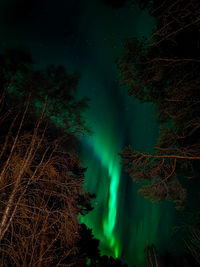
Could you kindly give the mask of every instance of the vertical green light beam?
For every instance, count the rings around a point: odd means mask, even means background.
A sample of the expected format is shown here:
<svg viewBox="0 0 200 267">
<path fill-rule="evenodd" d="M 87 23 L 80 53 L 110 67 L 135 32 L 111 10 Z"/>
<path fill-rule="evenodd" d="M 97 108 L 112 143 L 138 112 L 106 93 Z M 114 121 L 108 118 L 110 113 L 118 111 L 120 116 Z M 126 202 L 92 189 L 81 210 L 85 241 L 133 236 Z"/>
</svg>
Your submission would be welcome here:
<svg viewBox="0 0 200 267">
<path fill-rule="evenodd" d="M 114 249 L 114 253 L 115 257 L 118 257 L 119 253 L 119 246 L 118 246 L 114 232 L 114 228 L 116 223 L 117 209 L 117 200 L 119 183 L 120 175 L 120 171 L 119 162 L 115 161 L 116 162 L 110 162 L 108 167 L 108 171 L 110 179 L 109 191 L 108 200 L 108 209 L 107 216 L 104 218 L 103 223 L 103 227 L 104 233 L 109 242 L 110 247 Z"/>
<path fill-rule="evenodd" d="M 115 257 L 119 257 L 120 251 L 120 242 L 117 229 L 116 228 L 116 224 L 118 212 L 118 193 L 120 180 L 121 170 L 120 157 L 118 156 L 119 146 L 120 141 L 117 135 L 113 136 L 113 132 L 116 132 L 114 121 L 113 117 L 106 116 L 107 120 L 108 121 L 104 121 L 104 128 L 99 125 L 93 135 L 87 138 L 87 142 L 88 146 L 93 150 L 94 156 L 98 160 L 100 168 L 102 169 L 101 174 L 97 182 L 98 186 L 96 193 L 97 196 L 96 201 L 100 206 L 98 211 L 97 209 L 93 211 L 93 219 L 91 220 L 96 220 L 96 224 L 94 232 L 96 236 L 100 239 L 101 243 L 101 250 L 102 254 L 106 254 Z M 90 216 L 92 216 L 91 213 L 87 215 L 89 216 L 84 216 L 83 221 L 90 226 L 91 221 Z"/>
</svg>

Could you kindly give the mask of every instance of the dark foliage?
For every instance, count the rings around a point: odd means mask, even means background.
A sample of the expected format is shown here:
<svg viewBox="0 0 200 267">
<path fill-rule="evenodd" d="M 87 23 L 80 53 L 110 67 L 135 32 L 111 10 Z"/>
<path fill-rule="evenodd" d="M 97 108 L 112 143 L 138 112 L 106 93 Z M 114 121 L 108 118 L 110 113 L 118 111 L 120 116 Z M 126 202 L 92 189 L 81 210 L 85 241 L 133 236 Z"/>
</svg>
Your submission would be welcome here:
<svg viewBox="0 0 200 267">
<path fill-rule="evenodd" d="M 1 87 L 0 106 L 0 124 L 1 128 L 0 137 L 0 191 L 0 266 L 36 266 L 40 267 L 51 266 L 123 266 L 119 260 L 101 256 L 98 248 L 99 240 L 95 239 L 91 230 L 84 225 L 79 223 L 78 216 L 87 214 L 92 209 L 90 201 L 94 196 L 85 191 L 83 185 L 86 168 L 81 167 L 81 163 L 77 155 L 79 144 L 77 135 L 89 132 L 83 120 L 82 113 L 87 106 L 86 100 L 76 101 L 74 94 L 76 92 L 79 75 L 75 74 L 68 75 L 62 66 L 50 66 L 43 70 L 35 69 L 29 53 L 23 50 L 16 49 L 7 51 L 0 56 L 0 83 Z"/>
<path fill-rule="evenodd" d="M 200 27 L 200 3 L 196 0 L 184 1 L 186 0 L 168 1 L 144 1 L 140 0 L 140 5 L 148 6 L 149 12 L 155 17 L 156 23 L 152 36 L 148 39 L 138 40 L 135 38 L 128 40 L 125 45 L 126 49 L 124 57 L 118 61 L 118 65 L 121 71 L 121 83 L 129 86 L 129 94 L 134 96 L 142 102 L 151 102 L 156 106 L 160 123 L 160 136 L 154 154 L 142 153 L 130 150 L 132 148 L 127 148 L 120 153 L 129 173 L 134 180 L 139 183 L 142 187 L 139 192 L 151 200 L 174 200 L 177 208 L 181 208 L 186 198 L 186 190 L 182 185 L 181 179 L 195 177 L 197 172 L 197 167 L 200 157 L 200 77 L 199 79 L 200 65 L 199 49 L 200 37 L 199 33 Z"/>
<path fill-rule="evenodd" d="M 85 168 L 81 168 L 81 163 L 76 153 L 78 141 L 76 136 L 86 130 L 80 113 L 86 106 L 84 101 L 76 102 L 73 92 L 77 89 L 78 75 L 68 75 L 63 67 L 57 67 L 51 66 L 45 70 L 34 70 L 30 54 L 21 50 L 15 51 L 7 51 L 0 56 L 1 65 L 0 70 L 1 76 L 0 83 L 1 87 L 0 106 L 0 123 L 1 127 L 0 138 L 0 188 L 1 192 L 0 199 L 0 266 L 60 266 L 63 262 L 70 264 L 75 263 L 77 267 L 79 263 L 86 263 L 87 255 L 79 253 L 79 243 L 82 237 L 82 229 L 77 218 L 79 214 L 84 214 L 91 210 L 90 197 L 83 187 Z"/>
<path fill-rule="evenodd" d="M 126 170 L 130 175 L 132 179 L 140 185 L 139 193 L 152 201 L 174 200 L 177 209 L 181 209 L 186 206 L 187 210 L 190 204 L 196 202 L 195 206 L 198 206 L 197 202 L 198 198 L 189 201 L 194 191 L 199 193 L 199 181 L 200 139 L 200 52 L 200 2 L 197 0 L 156 1 L 140 0 L 138 1 L 140 8 L 147 8 L 151 14 L 155 19 L 155 26 L 152 35 L 147 39 L 139 40 L 135 38 L 129 39 L 125 44 L 125 53 L 123 58 L 117 62 L 121 72 L 121 83 L 129 87 L 129 94 L 137 98 L 142 102 L 152 102 L 156 108 L 160 125 L 160 134 L 158 142 L 152 154 L 132 150 L 130 146 L 125 148 L 120 154 L 122 158 L 122 164 L 126 165 Z M 195 223 L 191 224 L 185 223 L 185 232 L 181 237 L 185 243 L 185 256 L 178 260 L 169 255 L 159 255 L 154 247 L 147 247 L 146 252 L 146 261 L 147 266 L 198 266 L 199 262 L 200 241 L 199 220 Z M 194 216 L 199 215 L 199 208 L 195 207 Z"/>
<path fill-rule="evenodd" d="M 159 254 L 154 245 L 150 245 L 152 246 L 147 246 L 145 250 L 146 266 L 149 267 L 191 267 L 189 266 L 197 267 L 199 266 L 192 257 L 188 254 L 186 254 L 176 257 L 173 255 L 169 253 L 161 254 Z"/>
</svg>

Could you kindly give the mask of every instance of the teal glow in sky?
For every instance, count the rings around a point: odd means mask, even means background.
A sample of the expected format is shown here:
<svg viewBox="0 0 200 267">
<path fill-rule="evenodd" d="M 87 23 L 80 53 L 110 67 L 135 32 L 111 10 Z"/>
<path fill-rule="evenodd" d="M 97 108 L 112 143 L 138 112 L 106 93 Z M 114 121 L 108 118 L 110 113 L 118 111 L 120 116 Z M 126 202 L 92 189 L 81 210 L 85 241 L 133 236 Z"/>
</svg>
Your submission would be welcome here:
<svg viewBox="0 0 200 267">
<path fill-rule="evenodd" d="M 119 87 L 117 69 L 115 63 L 115 59 L 120 56 L 123 50 L 123 38 L 135 36 L 140 38 L 144 35 L 149 35 L 153 24 L 152 19 L 140 11 L 132 9 L 112 10 L 101 6 L 95 1 L 90 5 L 86 6 L 85 13 L 82 18 L 83 27 L 88 29 L 88 41 L 91 45 L 90 57 L 85 66 L 80 85 L 81 95 L 90 97 L 90 109 L 86 116 L 93 131 L 92 135 L 83 139 L 83 164 L 89 168 L 86 177 L 86 186 L 91 193 L 95 193 L 94 210 L 84 217 L 83 221 L 92 229 L 95 235 L 100 241 L 101 253 L 118 257 L 132 265 L 142 266 L 144 262 L 144 252 L 146 245 L 155 244 L 161 248 L 167 246 L 172 218 L 170 205 L 164 204 L 152 204 L 137 194 L 137 188 L 122 170 L 118 153 L 126 144 L 132 144 L 136 149 L 144 151 L 152 149 L 158 135 L 158 127 L 156 123 L 156 115 L 152 106 L 147 104 L 140 105 L 137 100 L 127 96 L 126 89 Z"/>
<path fill-rule="evenodd" d="M 156 142 L 158 135 L 158 126 L 156 122 L 156 114 L 154 109 L 151 105 L 138 103 L 135 99 L 128 96 L 126 89 L 119 86 L 118 71 L 115 62 L 123 53 L 123 40 L 130 37 L 140 38 L 150 35 L 153 24 L 152 18 L 146 13 L 135 7 L 131 8 L 113 9 L 101 4 L 100 0 L 62 0 L 58 1 L 52 0 L 38 0 L 32 1 L 31 10 L 26 4 L 24 9 L 15 5 L 15 9 L 11 9 L 12 3 L 18 0 L 10 0 L 0 7 L 2 24 L 0 26 L 0 30 L 3 41 L 0 45 L 0 49 L 17 45 L 28 46 L 37 64 L 43 66 L 47 64 L 63 64 L 69 72 L 78 71 L 81 75 L 79 86 L 79 97 L 90 97 L 90 108 L 84 116 L 93 133 L 89 136 L 85 136 L 82 140 L 82 161 L 84 166 L 88 166 L 85 185 L 91 193 L 96 193 L 96 198 L 93 202 L 94 210 L 82 219 L 93 230 L 94 234 L 100 241 L 101 253 L 118 257 L 132 266 L 136 264 L 141 267 L 144 263 L 144 250 L 146 245 L 154 243 L 162 252 L 168 246 L 173 247 L 170 234 L 173 223 L 173 209 L 170 204 L 152 204 L 137 194 L 137 187 L 125 173 L 120 164 L 118 153 L 126 145 L 131 144 L 134 149 L 141 151 L 151 150 Z"/>
<path fill-rule="evenodd" d="M 102 232 L 99 239 L 104 239 L 103 243 L 113 252 L 115 257 L 119 257 L 119 242 L 116 235 L 115 230 L 118 206 L 118 196 L 119 184 L 121 172 L 121 167 L 119 162 L 119 158 L 116 151 L 112 148 L 112 144 L 115 149 L 116 145 L 111 139 L 107 144 L 105 139 L 102 139 L 103 145 L 97 138 L 92 145 L 94 152 L 98 159 L 103 169 L 108 171 L 99 179 L 105 179 L 106 187 L 99 190 L 99 194 L 103 194 L 103 198 L 105 198 L 105 205 L 103 208 L 104 211 L 102 219 Z M 108 149 L 105 148 L 108 146 Z"/>
</svg>

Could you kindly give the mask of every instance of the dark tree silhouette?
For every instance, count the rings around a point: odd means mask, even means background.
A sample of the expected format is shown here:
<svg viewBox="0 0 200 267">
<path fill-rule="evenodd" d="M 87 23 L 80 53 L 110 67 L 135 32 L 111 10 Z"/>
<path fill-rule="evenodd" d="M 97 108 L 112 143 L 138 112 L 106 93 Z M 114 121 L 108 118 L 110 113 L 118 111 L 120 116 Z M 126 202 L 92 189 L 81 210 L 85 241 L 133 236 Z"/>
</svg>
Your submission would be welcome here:
<svg viewBox="0 0 200 267">
<path fill-rule="evenodd" d="M 176 256 L 169 253 L 161 254 L 159 253 L 154 245 L 148 245 L 145 250 L 145 254 L 146 264 L 147 267 L 167 267 L 171 266 L 176 267 L 182 267 L 180 266 L 188 267 L 193 266 L 195 267 L 200 266 L 194 261 L 195 260 L 188 255 L 189 254 L 184 254 L 180 257 L 181 256 Z"/>
<path fill-rule="evenodd" d="M 1 64 L 0 70 L 1 76 L 0 119 L 1 130 L 0 137 L 0 221 L 0 266 L 59 266 L 64 262 L 69 265 L 76 260 L 77 267 L 79 262 L 86 262 L 87 255 L 78 256 L 78 243 L 81 237 L 81 228 L 77 218 L 79 214 L 85 213 L 91 209 L 90 202 L 90 195 L 86 193 L 83 187 L 85 169 L 81 167 L 81 162 L 76 154 L 77 134 L 83 132 L 85 128 L 81 115 L 81 110 L 86 106 L 84 102 L 75 100 L 73 93 L 77 85 L 77 75 L 67 75 L 63 67 L 50 67 L 45 70 L 34 70 L 30 64 L 31 60 L 27 53 L 10 51 L 0 56 Z"/>
<path fill-rule="evenodd" d="M 176 203 L 176 208 L 181 208 L 186 197 L 186 190 L 183 186 L 181 181 L 183 177 L 195 177 L 197 172 L 197 167 L 200 157 L 200 80 L 199 76 L 200 68 L 199 46 L 200 38 L 199 34 L 200 26 L 199 21 L 200 3 L 196 0 L 184 1 L 186 0 L 168 1 L 144 1 L 140 0 L 140 5 L 148 8 L 156 21 L 156 26 L 153 33 L 149 39 L 138 40 L 135 38 L 129 39 L 125 44 L 125 53 L 122 59 L 118 60 L 118 65 L 121 71 L 121 83 L 129 87 L 129 94 L 137 98 L 142 102 L 152 102 L 157 110 L 159 122 L 161 123 L 160 130 L 160 137 L 153 153 L 151 154 L 134 151 L 129 147 L 120 153 L 127 170 L 134 181 L 138 182 L 142 187 L 139 192 L 151 200 L 168 200 L 173 199 Z"/>
<path fill-rule="evenodd" d="M 135 0 L 141 9 L 148 9 L 151 15 L 157 18 L 157 23 L 156 28 L 154 32 L 150 38 L 151 45 L 156 46 L 160 45 L 163 41 L 169 40 L 172 42 L 176 43 L 175 39 L 176 39 L 178 34 L 188 29 L 190 30 L 194 27 L 198 26 L 200 21 L 200 4 L 198 0 L 168 0 L 162 1 L 156 0 L 150 1 L 152 0 Z"/>
</svg>

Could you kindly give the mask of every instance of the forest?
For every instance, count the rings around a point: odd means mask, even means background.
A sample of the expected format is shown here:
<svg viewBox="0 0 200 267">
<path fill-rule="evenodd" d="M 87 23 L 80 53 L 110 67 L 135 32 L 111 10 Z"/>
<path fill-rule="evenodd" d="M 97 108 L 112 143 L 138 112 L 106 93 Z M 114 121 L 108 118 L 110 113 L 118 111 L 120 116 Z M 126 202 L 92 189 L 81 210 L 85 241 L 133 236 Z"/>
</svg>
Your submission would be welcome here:
<svg viewBox="0 0 200 267">
<path fill-rule="evenodd" d="M 0 143 L 0 266 L 33 267 L 75 266 L 80 267 L 129 266 L 120 259 L 100 254 L 99 242 L 91 230 L 78 219 L 93 210 L 92 201 L 96 196 L 87 191 L 84 187 L 86 168 L 82 166 L 80 155 L 80 136 L 92 134 L 84 116 L 86 110 L 90 108 L 88 99 L 77 100 L 76 96 L 80 79 L 79 73 L 68 73 L 63 66 L 50 65 L 45 68 L 40 68 L 34 64 L 31 54 L 23 48 L 7 49 L 0 54 L 0 122 L 1 126 Z M 155 24 L 151 37 L 141 39 L 135 37 L 127 39 L 124 44 L 124 55 L 115 61 L 120 73 L 119 84 L 128 89 L 128 94 L 143 103 L 152 103 L 156 109 L 159 128 L 159 137 L 153 153 L 136 151 L 129 145 L 119 152 L 124 169 L 139 187 L 138 193 L 153 203 L 168 201 L 174 203 L 174 209 L 183 214 L 183 224 L 176 227 L 184 244 L 184 251 L 182 255 L 161 254 L 155 244 L 147 245 L 144 254 L 147 267 L 155 267 L 182 266 L 187 267 L 200 265 L 200 212 L 199 208 L 200 194 L 199 166 L 200 158 L 200 6 L 199 0 L 168 0 L 161 3 L 157 0 L 117 1 L 103 1 L 103 3 L 115 9 L 124 8 L 132 8 L 136 5 L 145 10 L 155 19 Z"/>
</svg>

